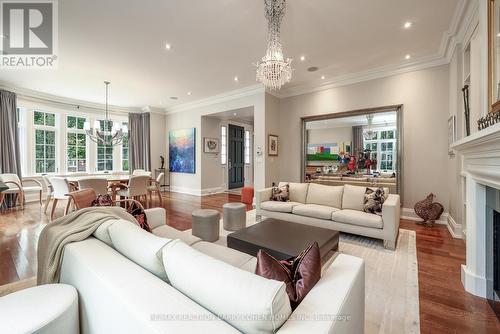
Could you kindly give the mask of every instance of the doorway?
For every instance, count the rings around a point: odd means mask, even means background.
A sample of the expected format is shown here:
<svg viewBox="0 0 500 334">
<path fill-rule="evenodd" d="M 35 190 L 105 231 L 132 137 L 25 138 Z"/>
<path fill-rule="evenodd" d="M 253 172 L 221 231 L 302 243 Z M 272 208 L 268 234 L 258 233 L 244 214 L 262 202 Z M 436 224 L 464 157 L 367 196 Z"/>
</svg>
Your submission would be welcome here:
<svg viewBox="0 0 500 334">
<path fill-rule="evenodd" d="M 244 186 L 244 169 L 245 165 L 244 160 L 244 136 L 245 132 L 243 127 L 229 124 L 228 129 L 228 188 L 230 189 L 239 188 Z"/>
</svg>

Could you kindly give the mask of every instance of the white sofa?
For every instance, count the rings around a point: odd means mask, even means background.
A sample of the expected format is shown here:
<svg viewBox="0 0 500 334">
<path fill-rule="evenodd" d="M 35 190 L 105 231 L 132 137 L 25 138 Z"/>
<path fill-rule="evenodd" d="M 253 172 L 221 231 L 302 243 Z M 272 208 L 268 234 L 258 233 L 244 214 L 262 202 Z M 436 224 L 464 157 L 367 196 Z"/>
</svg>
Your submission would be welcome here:
<svg viewBox="0 0 500 334">
<path fill-rule="evenodd" d="M 61 283 L 70 284 L 78 290 L 79 300 L 81 333 L 240 333 L 237 329 L 214 315 L 200 304 L 192 300 L 164 280 L 145 269 L 149 267 L 131 260 L 117 251 L 119 245 L 111 245 L 102 232 L 99 239 L 92 237 L 83 241 L 66 245 L 61 268 Z M 324 272 L 320 280 L 277 332 L 285 334 L 298 333 L 343 333 L 360 334 L 364 332 L 364 317 L 365 281 L 363 260 L 349 255 L 340 254 Z M 256 259 L 249 255 L 221 246 L 203 241 L 189 234 L 180 232 L 165 224 L 166 216 L 163 208 L 146 210 L 148 221 L 156 236 L 172 239 L 179 239 L 198 251 L 231 265 L 253 273 L 255 269 Z M 211 286 L 202 275 L 189 278 L 202 286 Z M 226 298 L 224 289 L 218 292 L 221 298 Z M 134 254 L 138 256 L 148 256 L 151 260 L 151 254 Z M 186 263 L 186 270 L 189 270 L 190 263 Z M 180 319 L 173 315 L 185 315 Z M 137 243 L 132 248 L 137 249 Z"/>
<path fill-rule="evenodd" d="M 326 228 L 348 233 L 366 236 L 383 240 L 385 249 L 395 249 L 399 231 L 400 211 L 400 195 L 392 194 L 388 195 L 382 207 L 382 215 L 367 213 L 363 211 L 363 204 L 366 187 L 349 185 L 337 186 L 330 186 L 313 183 L 289 183 L 289 202 L 270 201 L 272 188 L 256 191 L 256 215 L 314 226 Z M 282 182 L 280 185 L 286 184 Z"/>
</svg>

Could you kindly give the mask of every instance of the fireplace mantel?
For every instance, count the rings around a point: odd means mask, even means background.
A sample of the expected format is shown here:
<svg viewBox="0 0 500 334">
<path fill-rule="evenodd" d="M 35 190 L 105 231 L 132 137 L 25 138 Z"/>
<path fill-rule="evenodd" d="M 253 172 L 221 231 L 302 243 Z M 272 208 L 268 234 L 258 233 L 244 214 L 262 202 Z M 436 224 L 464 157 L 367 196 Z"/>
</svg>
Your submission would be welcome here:
<svg viewBox="0 0 500 334">
<path fill-rule="evenodd" d="M 472 175 L 477 182 L 495 188 L 500 189 L 500 123 L 499 123 L 454 143 L 451 148 L 459 153 L 463 156 L 462 165 L 462 173 L 468 173 Z"/>
<path fill-rule="evenodd" d="M 487 293 L 486 252 L 487 225 L 492 215 L 491 208 L 488 212 L 488 204 L 492 199 L 487 197 L 488 187 L 500 190 L 500 123 L 453 143 L 450 147 L 461 155 L 461 175 L 465 177 L 465 203 L 466 213 L 465 217 L 466 233 L 466 264 L 462 266 L 462 282 L 466 291 L 481 297 L 486 297 Z M 496 198 L 493 202 L 499 201 Z"/>
</svg>

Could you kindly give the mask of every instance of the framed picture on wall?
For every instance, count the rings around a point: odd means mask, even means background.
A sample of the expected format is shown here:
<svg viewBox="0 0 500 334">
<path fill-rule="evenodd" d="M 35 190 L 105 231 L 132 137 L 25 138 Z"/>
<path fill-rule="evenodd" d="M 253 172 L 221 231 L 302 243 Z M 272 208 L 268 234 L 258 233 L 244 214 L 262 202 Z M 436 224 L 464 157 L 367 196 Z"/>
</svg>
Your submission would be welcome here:
<svg viewBox="0 0 500 334">
<path fill-rule="evenodd" d="M 219 151 L 219 140 L 216 138 L 209 138 L 205 137 L 204 140 L 204 153 L 218 153 Z"/>
<path fill-rule="evenodd" d="M 489 77 L 488 84 L 489 92 L 488 96 L 490 112 L 500 111 L 500 54 L 498 51 L 500 47 L 500 43 L 499 39 L 500 33 L 500 0 L 488 0 L 488 48 L 489 58 L 488 65 L 489 69 L 488 73 Z"/>
<path fill-rule="evenodd" d="M 278 136 L 276 135 L 269 134 L 268 139 L 268 155 L 271 156 L 278 156 Z"/>
</svg>

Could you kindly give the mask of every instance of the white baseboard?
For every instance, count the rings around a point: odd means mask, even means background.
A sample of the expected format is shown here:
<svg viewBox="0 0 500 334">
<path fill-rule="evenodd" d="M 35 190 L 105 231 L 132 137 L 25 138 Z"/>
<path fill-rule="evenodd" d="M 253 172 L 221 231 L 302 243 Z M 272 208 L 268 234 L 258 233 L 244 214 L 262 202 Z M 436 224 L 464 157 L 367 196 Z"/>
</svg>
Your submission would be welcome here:
<svg viewBox="0 0 500 334">
<path fill-rule="evenodd" d="M 487 292 L 487 282 L 485 277 L 481 277 L 476 275 L 467 269 L 466 265 L 461 264 L 461 280 L 464 287 L 466 291 L 474 295 L 479 297 L 486 298 Z"/>
<path fill-rule="evenodd" d="M 197 196 L 201 196 L 201 190 L 199 189 L 186 188 L 186 187 L 173 186 L 171 184 L 170 188 L 170 191 L 173 192 L 179 193 L 192 195 Z"/>
<path fill-rule="evenodd" d="M 436 224 L 445 225 L 453 238 L 462 239 L 463 237 L 463 232 L 460 224 L 456 223 L 452 216 L 445 212 L 441 215 L 440 219 L 436 221 Z M 418 222 L 424 221 L 419 217 L 415 213 L 414 209 L 408 208 L 402 208 L 400 218 L 403 219 Z"/>
<path fill-rule="evenodd" d="M 215 194 L 222 193 L 226 190 L 222 187 L 215 187 L 213 188 L 206 188 L 201 190 L 201 196 L 205 196 Z"/>
</svg>

